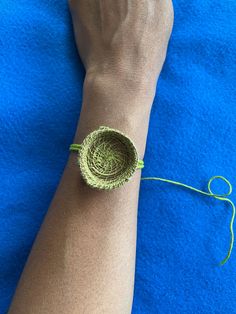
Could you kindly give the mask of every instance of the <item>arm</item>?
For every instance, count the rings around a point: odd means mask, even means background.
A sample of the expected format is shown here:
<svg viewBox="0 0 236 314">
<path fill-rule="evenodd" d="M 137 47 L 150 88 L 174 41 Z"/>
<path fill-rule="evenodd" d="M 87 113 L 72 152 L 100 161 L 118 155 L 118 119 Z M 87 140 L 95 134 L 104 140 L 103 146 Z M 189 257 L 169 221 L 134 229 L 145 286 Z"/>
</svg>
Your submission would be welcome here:
<svg viewBox="0 0 236 314">
<path fill-rule="evenodd" d="M 90 314 L 113 313 L 125 314 L 131 311 L 133 291 L 136 242 L 137 208 L 140 174 L 139 170 L 128 184 L 118 189 L 110 191 L 99 191 L 91 189 L 85 185 L 80 176 L 80 172 L 76 163 L 76 154 L 71 153 L 59 186 L 36 240 L 23 273 L 10 309 L 9 314 L 86 313 Z M 172 24 L 172 9 L 170 1 L 150 1 L 106 0 L 102 1 L 74 0 L 70 4 L 78 49 L 86 70 L 83 92 L 83 106 L 74 142 L 79 144 L 87 134 L 101 125 L 105 125 L 118 129 L 129 136 L 137 146 L 140 159 L 144 154 L 150 110 L 155 92 L 156 82 L 163 64 Z"/>
</svg>

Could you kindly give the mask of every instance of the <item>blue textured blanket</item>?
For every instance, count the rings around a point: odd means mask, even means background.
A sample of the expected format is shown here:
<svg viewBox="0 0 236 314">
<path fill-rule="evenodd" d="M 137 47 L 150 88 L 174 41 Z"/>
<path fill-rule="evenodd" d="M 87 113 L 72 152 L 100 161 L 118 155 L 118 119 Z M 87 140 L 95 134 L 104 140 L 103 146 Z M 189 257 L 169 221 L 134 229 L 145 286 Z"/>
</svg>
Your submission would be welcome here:
<svg viewBox="0 0 236 314">
<path fill-rule="evenodd" d="M 79 114 L 82 94 L 83 68 L 79 60 L 73 38 L 71 23 L 66 1 L 50 0 L 0 0 L 0 59 L 1 83 L 0 100 L 1 104 L 0 137 L 1 150 L 0 161 L 1 172 L 0 207 L 0 314 L 6 313 L 20 275 L 33 241 L 51 200 L 68 156 L 68 147 L 72 140 Z M 209 178 L 217 174 L 224 175 L 236 185 L 236 114 L 235 95 L 236 52 L 235 30 L 236 0 L 180 0 L 175 2 L 175 23 L 166 62 L 160 78 L 151 118 L 143 176 L 155 175 L 184 182 L 204 189 Z M 217 265 L 227 252 L 230 238 L 228 226 L 232 209 L 220 202 L 165 183 L 145 181 L 141 183 L 139 210 L 136 279 L 133 314 L 157 314 L 236 313 L 236 248 L 228 264 L 221 268 Z M 215 189 L 223 189 L 222 184 Z"/>
</svg>

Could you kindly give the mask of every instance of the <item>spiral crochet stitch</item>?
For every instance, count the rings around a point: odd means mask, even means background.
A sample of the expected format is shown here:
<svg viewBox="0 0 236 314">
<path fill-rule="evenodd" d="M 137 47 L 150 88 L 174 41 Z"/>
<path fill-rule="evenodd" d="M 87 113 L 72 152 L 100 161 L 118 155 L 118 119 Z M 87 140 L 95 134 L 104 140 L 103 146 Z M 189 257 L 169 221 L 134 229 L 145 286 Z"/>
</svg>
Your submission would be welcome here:
<svg viewBox="0 0 236 314">
<path fill-rule="evenodd" d="M 102 126 L 88 135 L 81 145 L 75 144 L 71 145 L 70 149 L 79 152 L 78 157 L 78 164 L 79 164 L 82 176 L 86 183 L 91 187 L 101 189 L 110 190 L 121 186 L 131 178 L 137 168 L 143 168 L 143 162 L 138 160 L 138 155 L 134 144 L 129 138 L 119 131 L 111 128 Z"/>
</svg>

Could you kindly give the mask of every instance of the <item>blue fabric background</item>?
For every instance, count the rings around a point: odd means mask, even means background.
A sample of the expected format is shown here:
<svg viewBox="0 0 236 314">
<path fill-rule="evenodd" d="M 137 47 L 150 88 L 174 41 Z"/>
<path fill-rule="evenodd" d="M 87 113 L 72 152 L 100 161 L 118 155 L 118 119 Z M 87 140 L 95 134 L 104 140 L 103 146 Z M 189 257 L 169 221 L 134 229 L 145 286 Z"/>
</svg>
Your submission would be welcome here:
<svg viewBox="0 0 236 314">
<path fill-rule="evenodd" d="M 82 94 L 83 68 L 79 60 L 73 38 L 71 23 L 66 1 L 56 0 L 0 0 L 0 57 L 1 85 L 0 100 L 1 104 L 0 137 L 1 148 L 0 163 L 1 170 L 0 209 L 0 314 L 5 314 L 33 241 L 58 183 L 68 156 L 68 146 L 72 140 L 80 110 Z M 236 0 L 175 0 L 175 22 L 167 59 L 160 78 L 152 112 L 143 176 L 154 175 L 181 181 L 204 189 L 208 179 L 215 174 L 224 175 L 236 185 L 236 148 L 235 63 L 236 59 L 235 22 Z M 229 207 L 216 200 L 207 198 L 164 183 L 154 182 L 141 182 L 139 212 L 136 279 L 133 314 L 170 313 L 236 313 L 236 249 L 227 265 L 221 268 L 217 264 L 226 254 L 229 242 L 228 226 L 231 212 Z M 216 185 L 217 190 L 225 187 Z"/>
</svg>

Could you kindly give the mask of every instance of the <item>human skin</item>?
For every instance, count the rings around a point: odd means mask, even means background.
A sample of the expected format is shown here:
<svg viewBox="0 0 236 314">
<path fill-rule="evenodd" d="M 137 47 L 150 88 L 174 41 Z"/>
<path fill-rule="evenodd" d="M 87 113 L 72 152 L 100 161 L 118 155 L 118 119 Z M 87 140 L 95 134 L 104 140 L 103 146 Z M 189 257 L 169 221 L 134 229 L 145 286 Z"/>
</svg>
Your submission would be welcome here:
<svg viewBox="0 0 236 314">
<path fill-rule="evenodd" d="M 127 314 L 131 312 L 133 295 L 136 243 L 137 210 L 140 178 L 140 173 L 138 169 L 132 179 L 122 187 L 111 191 L 100 191 L 89 188 L 83 181 L 76 160 L 76 153 L 71 153 L 59 185 L 31 252 L 23 272 L 9 311 L 10 314 L 79 314 Z M 129 136 L 136 145 L 140 159 L 144 156 L 150 111 L 156 89 L 156 85 L 165 57 L 173 22 L 173 10 L 171 0 L 73 0 L 69 3 L 73 21 L 75 37 L 79 53 L 86 71 L 83 89 L 83 104 L 74 143 L 80 143 L 88 133 L 103 125 L 118 129 Z"/>
</svg>

